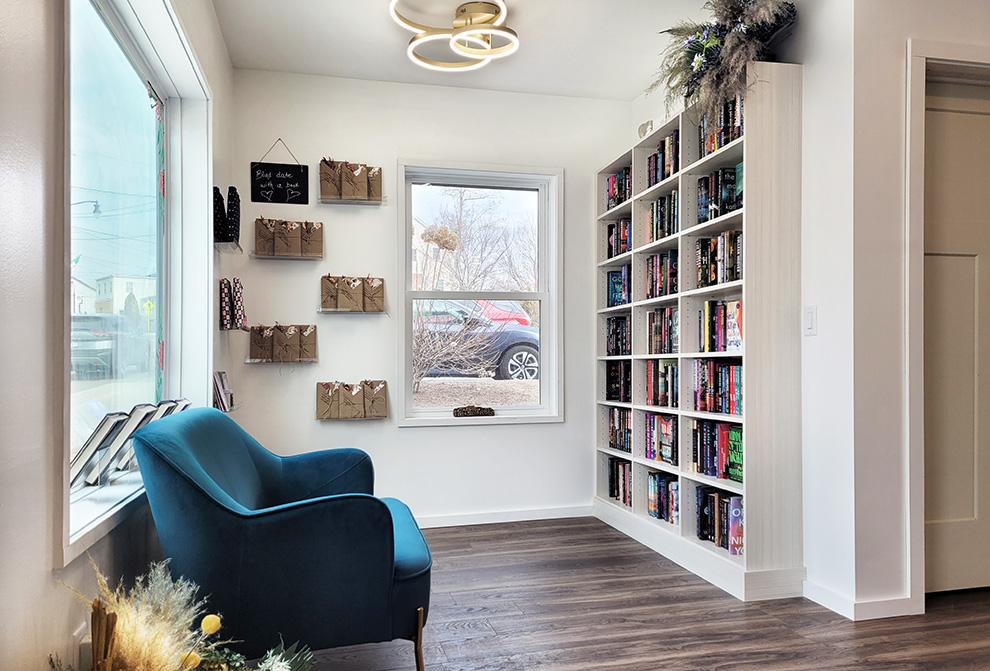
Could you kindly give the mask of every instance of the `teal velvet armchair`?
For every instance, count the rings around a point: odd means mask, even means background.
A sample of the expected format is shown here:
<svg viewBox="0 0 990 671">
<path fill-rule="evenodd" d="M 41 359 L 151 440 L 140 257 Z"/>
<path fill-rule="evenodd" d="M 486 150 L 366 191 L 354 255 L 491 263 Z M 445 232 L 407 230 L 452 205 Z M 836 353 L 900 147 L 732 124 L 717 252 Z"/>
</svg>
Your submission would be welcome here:
<svg viewBox="0 0 990 671">
<path fill-rule="evenodd" d="M 284 640 L 287 645 L 297 640 L 316 649 L 405 638 L 414 641 L 417 669 L 423 671 L 422 628 L 428 615 L 432 558 L 427 544 L 408 507 L 396 499 L 373 497 L 374 473 L 370 457 L 361 450 L 348 448 L 319 451 L 292 457 L 280 457 L 269 452 L 226 415 L 215 409 L 191 409 L 152 423 L 135 434 L 134 444 L 156 528 L 173 573 L 198 583 L 212 610 L 222 613 L 225 636 L 244 642 L 231 646 L 252 659 Z"/>
</svg>

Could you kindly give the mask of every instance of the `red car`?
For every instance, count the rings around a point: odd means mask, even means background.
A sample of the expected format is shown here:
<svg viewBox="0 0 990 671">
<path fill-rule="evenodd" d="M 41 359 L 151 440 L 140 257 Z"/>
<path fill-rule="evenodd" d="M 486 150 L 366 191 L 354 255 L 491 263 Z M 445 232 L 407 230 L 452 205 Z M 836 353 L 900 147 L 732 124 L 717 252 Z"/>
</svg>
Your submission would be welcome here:
<svg viewBox="0 0 990 671">
<path fill-rule="evenodd" d="M 531 325 L 531 320 L 529 316 L 517 301 L 509 300 L 476 300 L 472 301 L 456 301 L 470 313 L 474 313 L 479 310 L 482 317 L 495 322 L 514 323 L 526 326 Z"/>
</svg>

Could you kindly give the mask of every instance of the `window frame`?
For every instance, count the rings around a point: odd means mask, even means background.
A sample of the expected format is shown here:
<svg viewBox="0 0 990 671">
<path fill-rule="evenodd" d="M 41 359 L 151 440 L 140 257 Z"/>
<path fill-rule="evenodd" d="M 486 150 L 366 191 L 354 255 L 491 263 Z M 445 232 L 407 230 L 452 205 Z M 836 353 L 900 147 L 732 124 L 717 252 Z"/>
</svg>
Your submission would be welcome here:
<svg viewBox="0 0 990 671">
<path fill-rule="evenodd" d="M 400 272 L 399 333 L 397 414 L 399 427 L 484 425 L 563 422 L 563 310 L 561 250 L 563 223 L 563 169 L 400 159 L 397 168 Z M 507 406 L 496 409 L 496 416 L 453 418 L 450 408 L 436 409 L 413 408 L 412 388 L 412 301 L 427 299 L 449 299 L 517 300 L 521 298 L 540 300 L 540 404 L 535 406 Z M 449 291 L 413 291 L 412 286 L 412 184 L 425 182 L 440 183 L 445 185 L 488 188 L 535 189 L 539 192 L 538 239 L 538 286 L 535 292 Z"/>
<path fill-rule="evenodd" d="M 170 3 L 153 0 L 90 0 L 136 72 L 160 98 L 165 108 L 165 162 L 166 186 L 159 284 L 164 343 L 163 398 L 187 398 L 195 405 L 209 405 L 210 376 L 202 372 L 212 370 L 211 327 L 214 297 L 201 289 L 212 285 L 212 230 L 210 226 L 212 171 L 212 95 Z M 62 83 L 63 146 L 61 244 L 64 262 L 57 279 L 63 298 L 63 311 L 54 321 L 63 333 L 61 356 L 61 401 L 54 445 L 55 479 L 54 569 L 65 567 L 145 503 L 143 486 L 115 498 L 98 518 L 70 536 L 69 456 L 71 375 L 71 274 L 68 261 L 71 247 L 70 178 L 71 149 L 70 30 L 71 10 L 69 0 L 64 0 L 65 21 L 63 39 L 64 77 Z"/>
</svg>

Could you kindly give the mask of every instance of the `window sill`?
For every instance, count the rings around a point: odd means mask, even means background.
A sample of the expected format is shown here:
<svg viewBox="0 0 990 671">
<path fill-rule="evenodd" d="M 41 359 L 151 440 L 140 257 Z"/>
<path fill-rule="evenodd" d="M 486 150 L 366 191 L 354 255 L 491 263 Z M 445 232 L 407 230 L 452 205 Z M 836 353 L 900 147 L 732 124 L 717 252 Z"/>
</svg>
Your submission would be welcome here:
<svg viewBox="0 0 990 671">
<path fill-rule="evenodd" d="M 464 426 L 512 424 L 554 423 L 564 421 L 562 413 L 550 413 L 545 411 L 535 412 L 531 414 L 509 410 L 504 413 L 491 416 L 465 417 L 453 417 L 450 410 L 439 410 L 435 411 L 424 411 L 398 419 L 399 428 L 416 427 Z"/>
<path fill-rule="evenodd" d="M 71 526 L 68 542 L 62 549 L 62 566 L 65 566 L 84 553 L 125 519 L 145 501 L 143 483 L 140 472 L 134 471 L 120 476 L 112 482 L 76 500 L 74 492 L 70 505 L 69 516 Z"/>
</svg>

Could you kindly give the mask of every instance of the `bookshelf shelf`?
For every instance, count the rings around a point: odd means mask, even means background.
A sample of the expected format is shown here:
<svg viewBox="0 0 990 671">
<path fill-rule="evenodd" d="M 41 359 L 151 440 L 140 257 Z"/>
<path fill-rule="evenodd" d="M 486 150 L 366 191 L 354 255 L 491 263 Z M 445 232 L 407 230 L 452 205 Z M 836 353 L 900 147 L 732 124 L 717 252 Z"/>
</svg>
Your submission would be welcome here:
<svg viewBox="0 0 990 671">
<path fill-rule="evenodd" d="M 597 173 L 598 307 L 595 460 L 597 470 L 593 511 L 597 517 L 743 600 L 800 596 L 804 577 L 801 518 L 800 334 L 800 287 L 801 67 L 787 64 L 750 63 L 741 129 L 731 107 L 722 115 L 732 139 L 703 157 L 700 150 L 714 126 L 692 108 L 675 115 Z M 667 270 L 668 256 L 676 253 L 677 278 L 672 294 L 646 299 L 651 273 Z M 631 303 L 608 308 L 609 272 L 621 267 Z M 613 231 L 625 230 L 611 222 L 630 219 L 629 250 L 603 262 Z M 738 401 L 745 414 L 694 411 L 696 392 L 709 383 L 708 399 L 721 409 Z M 655 502 L 659 485 L 675 500 L 676 522 L 661 520 Z M 608 356 L 618 315 L 632 355 Z M 724 214 L 706 203 L 711 219 L 699 222 L 700 199 L 717 195 Z M 616 175 L 621 175 L 627 200 L 607 209 L 616 188 Z M 711 535 L 734 550 L 697 537 L 699 514 Z M 680 170 L 664 170 L 665 178 L 649 186 L 658 161 Z M 744 470 L 743 482 L 712 476 L 734 468 Z M 705 341 L 713 348 L 740 342 L 744 345 L 727 351 L 703 352 Z M 660 454 L 675 454 L 678 466 L 651 458 Z M 721 283 L 699 287 L 700 278 L 723 279 Z M 647 353 L 660 345 L 680 353 Z M 722 520 L 743 519 L 742 531 Z M 620 397 L 620 389 L 633 403 L 606 400 Z M 652 402 L 672 402 L 680 407 L 654 406 Z M 630 444 L 631 453 L 608 446 Z"/>
</svg>

